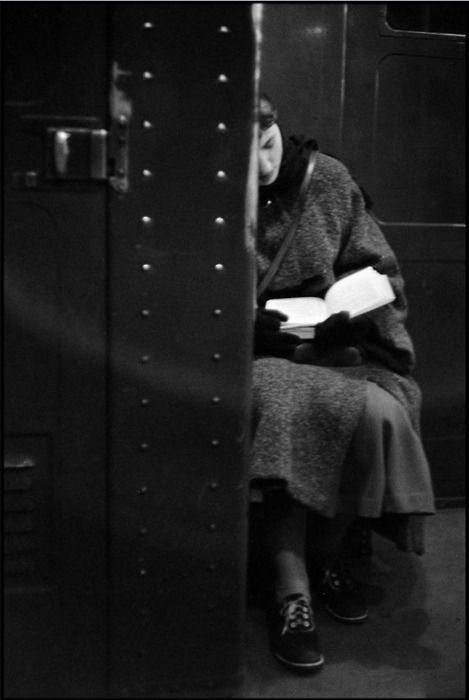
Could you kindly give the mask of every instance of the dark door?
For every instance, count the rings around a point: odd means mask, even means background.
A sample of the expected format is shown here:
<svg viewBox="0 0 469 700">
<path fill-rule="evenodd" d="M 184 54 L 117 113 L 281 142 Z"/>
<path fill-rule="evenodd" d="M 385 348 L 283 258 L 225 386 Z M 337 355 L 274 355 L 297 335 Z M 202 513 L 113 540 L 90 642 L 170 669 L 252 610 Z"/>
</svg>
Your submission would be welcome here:
<svg viewBox="0 0 469 700">
<path fill-rule="evenodd" d="M 249 436 L 249 369 L 253 298 L 252 249 L 246 201 L 253 113 L 254 38 L 249 4 L 223 3 L 118 3 L 112 19 L 114 85 L 111 117 L 115 135 L 129 141 L 128 193 L 112 193 L 110 266 L 111 454 L 110 490 L 111 580 L 110 612 L 113 636 L 110 659 L 113 694 L 221 693 L 240 678 L 242 645 L 246 519 L 245 457 Z"/>
<path fill-rule="evenodd" d="M 103 5 L 72 3 L 6 3 L 2 6 L 4 47 L 4 159 L 5 397 L 4 531 L 5 535 L 5 694 L 12 697 L 59 697 L 101 695 L 105 692 L 106 651 L 106 380 L 107 194 L 105 182 L 92 180 L 86 172 L 89 132 L 107 127 L 107 102 L 106 11 Z M 55 167 L 55 156 L 59 157 L 60 134 L 65 128 L 77 130 L 74 137 L 81 140 L 72 173 L 61 175 Z"/>
<path fill-rule="evenodd" d="M 249 368 L 253 278 L 251 229 L 252 209 L 247 183 L 252 168 L 255 38 L 249 4 L 121 3 L 7 3 L 3 4 L 5 87 L 4 128 L 5 160 L 5 465 L 5 696 L 10 697 L 88 697 L 228 693 L 241 679 L 246 517 L 245 463 L 249 428 Z"/>
<path fill-rule="evenodd" d="M 373 194 L 376 215 L 402 266 L 410 308 L 408 325 L 416 346 L 417 358 L 416 376 L 423 391 L 422 429 L 424 441 L 432 468 L 436 495 L 440 504 L 461 502 L 464 496 L 465 470 L 465 354 L 463 329 L 465 322 L 465 87 L 465 7 L 459 3 L 393 3 L 367 6 L 349 3 L 346 15 L 346 61 L 342 141 L 343 155 L 362 184 Z"/>
</svg>

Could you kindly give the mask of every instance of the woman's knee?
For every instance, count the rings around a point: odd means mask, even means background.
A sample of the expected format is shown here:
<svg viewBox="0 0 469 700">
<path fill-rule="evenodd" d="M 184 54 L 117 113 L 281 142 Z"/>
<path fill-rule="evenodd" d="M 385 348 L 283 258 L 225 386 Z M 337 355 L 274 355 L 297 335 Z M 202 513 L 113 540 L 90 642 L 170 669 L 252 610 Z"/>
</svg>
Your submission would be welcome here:
<svg viewBox="0 0 469 700">
<path fill-rule="evenodd" d="M 396 398 L 379 386 L 371 382 L 368 382 L 366 400 L 364 410 L 362 417 L 362 422 L 378 427 L 386 425 L 395 426 L 402 424 L 408 425 L 409 421 L 406 411 Z"/>
</svg>

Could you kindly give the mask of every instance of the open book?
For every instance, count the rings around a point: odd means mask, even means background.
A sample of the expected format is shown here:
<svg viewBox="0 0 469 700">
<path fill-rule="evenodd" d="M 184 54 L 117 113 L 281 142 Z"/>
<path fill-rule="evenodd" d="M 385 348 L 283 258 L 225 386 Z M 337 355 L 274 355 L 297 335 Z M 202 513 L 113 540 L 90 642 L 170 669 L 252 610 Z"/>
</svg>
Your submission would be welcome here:
<svg viewBox="0 0 469 700">
<path fill-rule="evenodd" d="M 268 300 L 265 308 L 281 311 L 289 317 L 288 321 L 281 323 L 281 329 L 295 334 L 304 339 L 310 339 L 314 337 L 314 326 L 326 320 L 330 315 L 347 310 L 352 318 L 389 303 L 396 298 L 387 275 L 378 272 L 370 266 L 345 276 L 335 282 L 328 290 L 324 299 L 317 297 L 305 297 L 274 299 Z"/>
</svg>

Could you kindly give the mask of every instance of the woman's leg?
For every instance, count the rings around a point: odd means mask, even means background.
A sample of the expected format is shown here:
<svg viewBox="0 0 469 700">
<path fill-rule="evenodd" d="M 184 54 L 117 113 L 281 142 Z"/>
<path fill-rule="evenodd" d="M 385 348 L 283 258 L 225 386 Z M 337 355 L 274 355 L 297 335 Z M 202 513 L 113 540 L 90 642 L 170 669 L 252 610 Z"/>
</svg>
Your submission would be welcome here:
<svg viewBox="0 0 469 700">
<path fill-rule="evenodd" d="M 276 658 L 293 670 L 301 672 L 314 672 L 323 666 L 324 658 L 319 645 L 311 602 L 309 582 L 305 561 L 306 509 L 282 492 L 268 495 L 265 501 L 265 519 L 266 547 L 274 567 L 276 604 L 269 609 L 268 624 L 271 648 Z"/>
<path fill-rule="evenodd" d="M 308 568 L 314 589 L 329 613 L 342 622 L 351 623 L 357 623 L 365 621 L 368 616 L 368 607 L 358 583 L 353 577 L 343 556 L 343 541 L 351 524 L 355 518 L 354 514 L 341 513 L 332 518 L 326 518 L 310 514 L 308 518 L 307 533 Z"/>
<path fill-rule="evenodd" d="M 282 491 L 275 491 L 266 495 L 264 506 L 265 543 L 269 558 L 273 565 L 275 580 L 275 598 L 279 602 L 289 595 L 299 593 L 310 599 L 309 580 L 305 560 L 306 508 L 292 499 Z"/>
</svg>

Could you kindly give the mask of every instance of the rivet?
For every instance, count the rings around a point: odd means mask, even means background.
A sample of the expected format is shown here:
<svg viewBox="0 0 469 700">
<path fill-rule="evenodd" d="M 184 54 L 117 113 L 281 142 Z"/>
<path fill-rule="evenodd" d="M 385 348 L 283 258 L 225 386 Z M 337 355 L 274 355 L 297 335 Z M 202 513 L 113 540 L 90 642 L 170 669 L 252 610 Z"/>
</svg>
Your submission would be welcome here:
<svg viewBox="0 0 469 700">
<path fill-rule="evenodd" d="M 149 21 L 148 21 L 144 23 L 143 28 L 146 29 L 153 29 L 155 25 L 154 24 L 153 22 Z"/>
<path fill-rule="evenodd" d="M 213 315 L 216 316 L 221 316 L 222 314 L 222 310 L 217 308 L 213 310 Z"/>
<path fill-rule="evenodd" d="M 228 130 L 228 128 L 226 124 L 222 122 L 221 122 L 219 123 L 218 123 L 216 128 L 218 132 L 227 132 Z"/>
<path fill-rule="evenodd" d="M 150 356 L 148 355 L 142 355 L 140 359 L 141 364 L 142 363 L 146 363 L 149 362 L 150 358 Z"/>
<path fill-rule="evenodd" d="M 218 172 L 217 170 L 216 176 L 217 180 L 221 181 L 227 179 L 227 175 L 225 171 L 221 170 L 219 170 Z"/>
<path fill-rule="evenodd" d="M 219 485 L 217 481 L 212 481 L 210 484 L 210 489 L 212 490 L 217 490 Z"/>
<path fill-rule="evenodd" d="M 211 442 L 211 445 L 215 447 L 218 447 L 220 443 L 221 442 L 217 439 L 213 439 Z"/>
<path fill-rule="evenodd" d="M 220 402 L 220 397 L 218 396 L 213 396 L 212 399 L 212 403 L 216 404 Z"/>
<path fill-rule="evenodd" d="M 148 492 L 148 487 L 144 485 L 145 486 L 142 486 L 137 489 L 137 493 L 140 495 L 142 495 Z"/>
<path fill-rule="evenodd" d="M 143 169 L 142 173 L 143 177 L 148 178 L 152 177 L 153 173 L 148 169 Z"/>
<path fill-rule="evenodd" d="M 139 570 L 141 571 L 139 572 L 141 576 L 146 576 L 147 574 L 147 569 L 143 568 Z"/>
<path fill-rule="evenodd" d="M 142 309 L 141 311 L 141 315 L 142 317 L 146 317 L 150 316 L 150 310 L 146 309 Z"/>
<path fill-rule="evenodd" d="M 222 217 L 216 217 L 215 222 L 218 225 L 224 225 L 226 222 L 224 218 Z"/>
<path fill-rule="evenodd" d="M 150 264 L 144 263 L 146 264 L 142 264 L 142 270 L 145 271 L 150 271 L 152 269 L 152 265 Z"/>
<path fill-rule="evenodd" d="M 217 527 L 217 526 L 214 522 L 210 523 L 208 529 L 213 532 L 214 531 L 216 531 Z"/>
<path fill-rule="evenodd" d="M 215 353 L 212 355 L 212 359 L 215 361 L 218 361 L 222 358 L 221 353 Z"/>
<path fill-rule="evenodd" d="M 141 220 L 143 224 L 147 225 L 152 223 L 152 218 L 149 216 L 144 215 L 144 216 L 141 217 Z"/>
<path fill-rule="evenodd" d="M 140 448 L 142 451 L 146 451 L 147 450 L 149 446 L 148 443 L 144 442 L 140 444 Z"/>
<path fill-rule="evenodd" d="M 224 265 L 220 263 L 216 263 L 218 264 L 215 264 L 214 269 L 218 272 L 223 272 L 225 269 Z"/>
<path fill-rule="evenodd" d="M 150 80 L 154 78 L 154 74 L 150 71 L 144 71 L 142 75 L 143 79 L 146 80 Z"/>
<path fill-rule="evenodd" d="M 224 74 L 219 74 L 217 78 L 217 82 L 222 83 L 226 83 L 229 81 L 228 77 Z"/>
<path fill-rule="evenodd" d="M 121 124 L 126 124 L 128 121 L 128 119 L 126 115 L 124 114 L 120 114 L 118 118 L 118 122 Z"/>
<path fill-rule="evenodd" d="M 221 33 L 229 33 L 230 31 L 230 30 L 226 25 L 222 25 L 218 28 L 218 32 Z"/>
<path fill-rule="evenodd" d="M 142 400 L 141 398 L 141 406 L 147 406 L 149 404 L 149 400 L 147 398 L 143 398 Z"/>
<path fill-rule="evenodd" d="M 148 120 L 144 120 L 142 124 L 143 128 L 145 129 L 149 129 L 153 128 L 153 126 L 152 122 Z"/>
<path fill-rule="evenodd" d="M 142 536 L 146 536 L 144 535 L 148 534 L 148 529 L 146 527 L 142 527 L 141 529 L 140 527 L 139 534 Z"/>
</svg>

